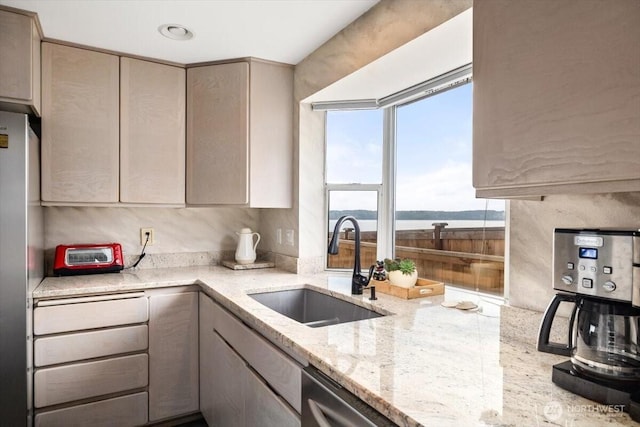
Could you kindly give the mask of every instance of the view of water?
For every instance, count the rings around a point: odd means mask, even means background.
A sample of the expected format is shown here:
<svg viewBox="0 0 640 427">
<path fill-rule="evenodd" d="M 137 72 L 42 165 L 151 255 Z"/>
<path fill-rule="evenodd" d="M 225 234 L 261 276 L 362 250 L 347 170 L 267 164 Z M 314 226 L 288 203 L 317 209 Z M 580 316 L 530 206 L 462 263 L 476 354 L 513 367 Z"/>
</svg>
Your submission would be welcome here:
<svg viewBox="0 0 640 427">
<path fill-rule="evenodd" d="M 486 221 L 480 220 L 398 220 L 396 223 L 396 230 L 412 230 L 433 229 L 432 223 L 443 222 L 449 223 L 445 228 L 470 228 L 493 227 L 504 227 L 505 223 L 504 220 L 490 220 Z M 377 220 L 358 220 L 361 231 L 375 231 Z M 329 220 L 329 231 L 333 231 L 337 220 Z M 343 226 L 350 227 L 352 223 L 348 222 Z"/>
</svg>

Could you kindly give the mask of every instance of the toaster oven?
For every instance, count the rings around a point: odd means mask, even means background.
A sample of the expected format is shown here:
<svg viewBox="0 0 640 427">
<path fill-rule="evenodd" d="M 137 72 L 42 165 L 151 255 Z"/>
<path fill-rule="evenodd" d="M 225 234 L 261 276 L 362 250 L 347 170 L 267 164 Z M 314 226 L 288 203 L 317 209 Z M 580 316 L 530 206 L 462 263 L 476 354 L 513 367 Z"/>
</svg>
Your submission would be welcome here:
<svg viewBox="0 0 640 427">
<path fill-rule="evenodd" d="M 90 244 L 58 245 L 55 251 L 54 266 L 53 271 L 56 276 L 63 276 L 120 272 L 124 267 L 124 262 L 122 252 L 121 245 L 117 243 L 108 243 L 104 244 Z"/>
</svg>

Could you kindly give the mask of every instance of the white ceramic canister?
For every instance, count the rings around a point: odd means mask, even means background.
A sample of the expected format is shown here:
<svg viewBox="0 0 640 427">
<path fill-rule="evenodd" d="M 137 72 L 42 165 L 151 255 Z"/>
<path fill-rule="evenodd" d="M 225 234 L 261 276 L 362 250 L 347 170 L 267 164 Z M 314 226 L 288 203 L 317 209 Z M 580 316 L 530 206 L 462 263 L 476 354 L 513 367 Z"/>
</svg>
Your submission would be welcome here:
<svg viewBox="0 0 640 427">
<path fill-rule="evenodd" d="M 396 270 L 388 272 L 388 277 L 391 284 L 397 286 L 405 288 L 409 288 L 413 287 L 416 283 L 418 278 L 418 274 L 416 270 L 411 275 L 404 274 L 399 270 Z"/>
<path fill-rule="evenodd" d="M 256 247 L 260 240 L 260 234 L 256 232 L 252 232 L 250 228 L 242 228 L 239 233 L 235 232 L 239 237 L 238 245 L 235 254 L 235 259 L 238 264 L 252 264 L 256 259 Z M 254 244 L 253 235 L 258 236 Z"/>
</svg>

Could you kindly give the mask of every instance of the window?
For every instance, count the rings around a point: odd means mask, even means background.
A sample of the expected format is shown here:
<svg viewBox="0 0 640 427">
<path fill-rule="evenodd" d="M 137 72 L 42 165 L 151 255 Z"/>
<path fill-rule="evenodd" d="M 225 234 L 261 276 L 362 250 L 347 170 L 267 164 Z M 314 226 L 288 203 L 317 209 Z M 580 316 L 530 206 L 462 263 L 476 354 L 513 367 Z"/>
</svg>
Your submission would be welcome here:
<svg viewBox="0 0 640 427">
<path fill-rule="evenodd" d="M 346 184 L 357 183 L 380 184 L 382 177 L 382 155 L 383 135 L 382 110 L 348 110 L 346 111 L 333 111 L 327 116 L 326 135 L 326 182 L 332 184 Z"/>
<path fill-rule="evenodd" d="M 471 183 L 472 129 L 472 84 L 458 74 L 455 81 L 438 81 L 438 90 L 433 90 L 426 96 L 375 110 L 327 111 L 326 154 L 326 174 L 328 239 L 332 234 L 337 218 L 344 214 L 353 215 L 360 223 L 362 234 L 361 256 L 363 269 L 383 258 L 409 258 L 416 262 L 420 277 L 439 281 L 480 292 L 503 296 L 505 201 L 477 199 Z M 354 232 L 350 223 L 346 221 L 340 231 L 340 251 L 337 256 L 327 256 L 327 268 L 352 268 L 353 262 Z"/>
<path fill-rule="evenodd" d="M 414 259 L 421 277 L 439 281 L 487 293 L 503 295 L 504 217 L 504 201 L 477 199 L 472 184 L 472 84 L 468 83 L 406 105 L 399 105 L 396 110 L 396 137 L 395 222 L 394 257 Z"/>
<path fill-rule="evenodd" d="M 338 219 L 344 215 L 350 215 L 356 218 L 360 228 L 361 236 L 361 261 L 363 266 L 367 267 L 373 264 L 377 258 L 378 207 L 379 192 L 377 188 L 369 190 L 360 189 L 356 186 L 352 186 L 353 190 L 329 190 L 327 198 L 328 202 L 328 210 L 329 238 L 331 237 Z M 353 268 L 355 243 L 355 230 L 351 222 L 345 222 L 341 229 L 339 249 L 338 255 L 327 258 L 329 268 Z"/>
<path fill-rule="evenodd" d="M 332 111 L 327 117 L 326 169 L 328 226 L 330 237 L 339 216 L 350 215 L 356 217 L 362 233 L 361 258 L 363 265 L 368 265 L 376 261 L 377 251 L 378 214 L 382 184 L 382 150 L 383 144 L 382 121 L 382 110 L 360 110 L 356 111 Z M 354 253 L 354 231 L 352 223 L 346 222 L 343 228 L 338 256 L 329 257 L 327 267 L 332 268 L 352 268 Z"/>
</svg>

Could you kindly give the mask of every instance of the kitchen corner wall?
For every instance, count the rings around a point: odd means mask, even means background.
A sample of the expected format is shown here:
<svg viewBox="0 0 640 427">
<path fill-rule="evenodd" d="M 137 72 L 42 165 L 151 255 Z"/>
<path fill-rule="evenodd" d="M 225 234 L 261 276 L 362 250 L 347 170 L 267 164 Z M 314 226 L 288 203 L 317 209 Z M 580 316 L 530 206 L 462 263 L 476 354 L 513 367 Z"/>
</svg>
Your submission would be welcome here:
<svg viewBox="0 0 640 427">
<path fill-rule="evenodd" d="M 552 269 L 553 231 L 555 227 L 574 228 L 617 228 L 640 229 L 640 193 L 621 193 L 585 195 L 549 196 L 542 201 L 530 201 L 514 200 L 510 202 L 510 218 L 509 305 L 540 311 L 544 311 L 554 294 L 551 282 Z"/>
<path fill-rule="evenodd" d="M 45 247 L 48 267 L 50 267 L 55 246 L 59 244 L 116 242 L 121 243 L 127 266 L 134 261 L 141 250 L 140 239 L 140 228 L 154 227 L 154 244 L 146 249 L 147 255 L 138 268 L 153 267 L 214 264 L 223 257 L 231 260 L 238 241 L 235 232 L 244 227 L 258 228 L 260 210 L 255 209 L 235 208 L 150 208 L 58 207 L 48 207 L 44 209 L 45 225 Z"/>
</svg>

